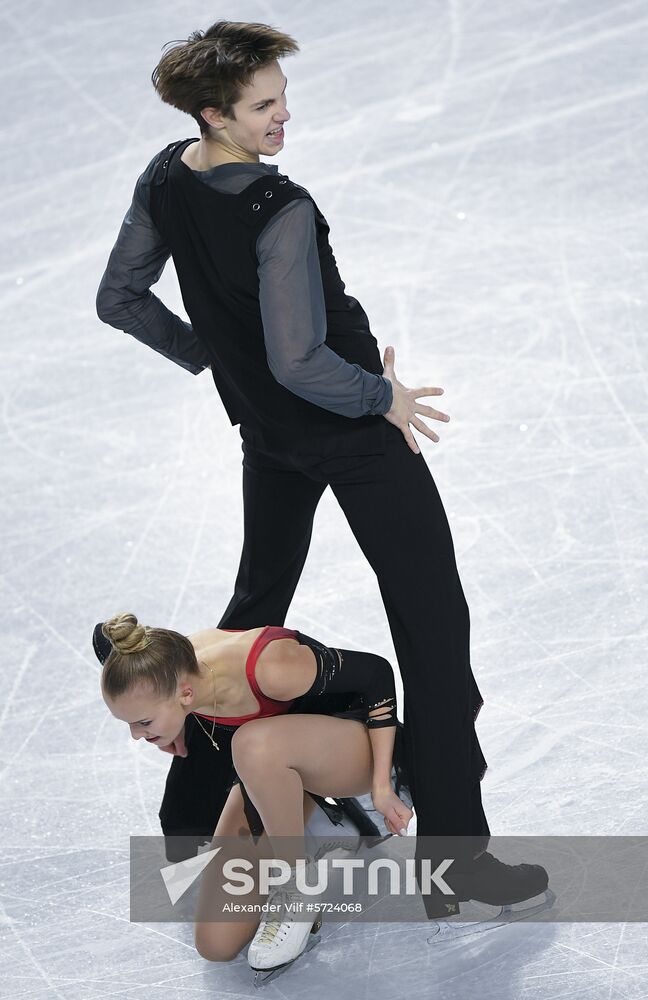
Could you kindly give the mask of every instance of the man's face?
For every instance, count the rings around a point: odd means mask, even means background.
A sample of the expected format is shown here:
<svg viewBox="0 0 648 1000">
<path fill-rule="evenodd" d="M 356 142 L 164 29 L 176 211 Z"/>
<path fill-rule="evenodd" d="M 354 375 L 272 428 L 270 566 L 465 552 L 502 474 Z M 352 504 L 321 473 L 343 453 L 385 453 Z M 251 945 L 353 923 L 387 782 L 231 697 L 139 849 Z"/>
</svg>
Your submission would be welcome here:
<svg viewBox="0 0 648 1000">
<path fill-rule="evenodd" d="M 256 71 L 250 85 L 243 89 L 241 98 L 233 107 L 236 121 L 226 118 L 213 110 L 209 117 L 212 128 L 212 138 L 229 150 L 267 156 L 275 154 L 283 147 L 283 131 L 274 136 L 266 134 L 280 127 L 291 118 L 287 109 L 285 89 L 287 82 L 278 62 L 274 62 Z"/>
</svg>

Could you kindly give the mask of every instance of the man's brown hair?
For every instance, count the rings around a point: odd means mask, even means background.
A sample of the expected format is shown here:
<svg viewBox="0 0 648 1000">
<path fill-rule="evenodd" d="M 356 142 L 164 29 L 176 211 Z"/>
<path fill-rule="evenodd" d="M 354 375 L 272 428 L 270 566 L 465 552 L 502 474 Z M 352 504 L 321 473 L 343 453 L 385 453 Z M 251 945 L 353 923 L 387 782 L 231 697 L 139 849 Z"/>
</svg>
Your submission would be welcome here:
<svg viewBox="0 0 648 1000">
<path fill-rule="evenodd" d="M 216 107 L 226 117 L 235 120 L 233 105 L 240 99 L 243 87 L 248 86 L 257 70 L 286 55 L 299 51 L 299 46 L 293 38 L 263 23 L 217 21 L 205 31 L 193 31 L 188 39 L 165 43 L 175 46 L 165 53 L 151 75 L 152 83 L 161 100 L 194 117 L 203 135 L 209 133 L 209 125 L 201 115 L 201 108 Z"/>
</svg>

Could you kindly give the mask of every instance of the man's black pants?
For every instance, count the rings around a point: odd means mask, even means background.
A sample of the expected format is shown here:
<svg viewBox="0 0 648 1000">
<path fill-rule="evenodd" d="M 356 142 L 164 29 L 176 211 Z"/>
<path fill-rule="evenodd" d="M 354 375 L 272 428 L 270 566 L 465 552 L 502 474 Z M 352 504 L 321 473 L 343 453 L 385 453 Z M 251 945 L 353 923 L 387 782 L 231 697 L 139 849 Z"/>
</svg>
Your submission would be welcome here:
<svg viewBox="0 0 648 1000">
<path fill-rule="evenodd" d="M 287 454 L 275 455 L 259 450 L 243 437 L 244 544 L 233 596 L 218 625 L 223 628 L 252 628 L 267 624 L 283 625 L 308 553 L 316 506 L 329 484 L 365 557 L 376 574 L 403 682 L 405 750 L 419 835 L 440 836 L 463 835 L 480 836 L 484 845 L 490 832 L 481 803 L 480 781 L 486 766 L 473 725 L 482 700 L 471 670 L 469 646 L 470 616 L 458 573 L 450 529 L 442 502 L 423 455 L 411 451 L 398 428 L 386 421 L 386 454 L 303 461 Z M 233 779 L 229 740 L 219 729 L 220 754 L 188 716 L 188 758 L 173 757 L 159 817 L 165 834 L 213 833 Z"/>
</svg>

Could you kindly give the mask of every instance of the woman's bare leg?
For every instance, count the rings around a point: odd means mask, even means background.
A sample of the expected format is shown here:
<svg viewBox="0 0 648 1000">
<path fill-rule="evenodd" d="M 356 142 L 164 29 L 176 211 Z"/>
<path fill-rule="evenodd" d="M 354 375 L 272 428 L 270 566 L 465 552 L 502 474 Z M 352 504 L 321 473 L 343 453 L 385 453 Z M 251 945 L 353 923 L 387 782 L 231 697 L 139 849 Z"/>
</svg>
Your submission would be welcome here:
<svg viewBox="0 0 648 1000">
<path fill-rule="evenodd" d="M 211 961 L 232 961 L 252 939 L 259 925 L 261 914 L 252 915 L 249 920 L 235 921 L 216 921 L 208 919 L 210 898 L 213 898 L 216 888 L 214 881 L 216 867 L 210 871 L 209 865 L 203 873 L 199 893 L 195 927 L 195 945 L 200 955 Z M 255 849 L 247 820 L 245 816 L 240 785 L 236 784 L 231 790 L 221 814 L 213 837 L 241 838 L 242 844 L 242 853 L 247 858 L 256 853 L 267 856 L 270 844 L 266 833 L 261 836 Z M 316 804 L 308 793 L 303 792 L 303 823 L 308 820 Z M 246 903 L 262 903 L 264 899 L 256 890 L 244 898 Z"/>
<path fill-rule="evenodd" d="M 232 754 L 235 768 L 260 816 L 269 839 L 293 837 L 293 842 L 277 841 L 276 852 L 291 863 L 304 855 L 304 839 L 303 795 L 305 790 L 325 796 L 348 797 L 367 793 L 371 788 L 373 761 L 370 739 L 365 725 L 358 720 L 337 718 L 325 715 L 301 715 L 297 713 L 249 721 L 238 728 L 232 739 Z"/>
</svg>

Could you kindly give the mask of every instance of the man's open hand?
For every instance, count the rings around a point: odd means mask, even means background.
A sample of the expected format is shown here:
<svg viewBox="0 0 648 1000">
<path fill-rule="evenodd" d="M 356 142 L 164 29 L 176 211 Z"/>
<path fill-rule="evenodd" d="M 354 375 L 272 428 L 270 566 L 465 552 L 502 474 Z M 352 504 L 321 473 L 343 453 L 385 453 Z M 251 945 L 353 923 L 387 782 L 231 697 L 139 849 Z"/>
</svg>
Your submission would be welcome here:
<svg viewBox="0 0 648 1000">
<path fill-rule="evenodd" d="M 443 394 L 444 390 L 439 387 L 424 387 L 413 389 L 409 389 L 396 378 L 394 371 L 395 352 L 393 347 L 389 346 L 384 351 L 384 368 L 383 375 L 391 381 L 393 389 L 393 397 L 391 409 L 383 417 L 400 429 L 408 445 L 417 455 L 421 452 L 409 427 L 410 423 L 418 430 L 436 443 L 439 439 L 437 434 L 426 425 L 416 414 L 419 414 L 447 422 L 451 418 L 446 414 L 429 406 L 417 402 L 417 397 Z"/>
</svg>

